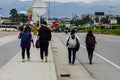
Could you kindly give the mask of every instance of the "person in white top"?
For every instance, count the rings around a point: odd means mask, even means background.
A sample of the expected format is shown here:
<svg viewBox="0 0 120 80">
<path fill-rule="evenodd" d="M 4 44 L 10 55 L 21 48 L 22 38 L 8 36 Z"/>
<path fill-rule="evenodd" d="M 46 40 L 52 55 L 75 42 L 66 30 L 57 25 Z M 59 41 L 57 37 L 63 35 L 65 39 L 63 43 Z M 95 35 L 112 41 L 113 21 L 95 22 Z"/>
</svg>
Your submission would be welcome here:
<svg viewBox="0 0 120 80">
<path fill-rule="evenodd" d="M 68 37 L 67 40 L 66 45 L 68 48 L 68 56 L 69 64 L 74 64 L 75 63 L 76 53 L 79 49 L 80 45 L 79 41 L 79 37 L 75 34 L 75 30 L 73 29 L 72 28 L 71 33 Z M 72 55 L 73 55 L 73 56 L 72 57 Z"/>
</svg>

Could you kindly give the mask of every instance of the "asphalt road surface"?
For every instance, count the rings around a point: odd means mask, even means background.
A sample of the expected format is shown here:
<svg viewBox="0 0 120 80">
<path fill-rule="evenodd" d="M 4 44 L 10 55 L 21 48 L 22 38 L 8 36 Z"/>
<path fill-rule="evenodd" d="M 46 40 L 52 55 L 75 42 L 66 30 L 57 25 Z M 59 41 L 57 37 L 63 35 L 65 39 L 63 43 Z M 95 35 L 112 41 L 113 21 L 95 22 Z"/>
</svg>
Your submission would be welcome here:
<svg viewBox="0 0 120 80">
<path fill-rule="evenodd" d="M 16 36 L 16 40 L 14 40 L 2 45 L 0 45 L 0 68 L 2 68 L 2 66 L 3 66 L 15 56 L 20 50 L 19 43 L 19 41 Z M 2 38 L 6 36 L 15 35 L 17 36 L 18 32 L 0 32 L 0 38 Z M 8 39 L 5 39 L 9 41 L 9 37 Z M 0 42 L 0 44 L 2 43 L 4 42 Z"/>
<path fill-rule="evenodd" d="M 120 37 L 118 36 L 110 36 L 106 35 L 96 34 L 95 35 L 97 39 L 97 43 L 96 48 L 94 52 L 93 64 L 91 65 L 89 65 L 88 57 L 87 56 L 87 52 L 85 46 L 84 39 L 85 41 L 85 33 L 78 33 L 77 35 L 79 36 L 81 45 L 80 49 L 77 53 L 77 59 L 79 60 L 80 64 L 82 64 L 90 73 L 93 77 L 95 77 L 96 80 L 120 80 L 120 44 L 119 46 L 120 42 Z M 19 40 L 16 40 L 12 41 L 8 43 L 1 46 L 0 47 L 0 68 L 4 65 L 20 51 L 19 42 Z M 59 38 L 63 43 L 64 45 L 66 42 L 66 38 L 68 35 L 64 33 L 52 33 L 58 36 Z M 18 34 L 16 33 L 12 33 L 6 34 L 6 33 L 3 35 L 0 34 L 1 37 L 7 36 L 11 34 L 13 35 L 14 34 Z"/>
<path fill-rule="evenodd" d="M 87 53 L 85 46 L 84 39 L 85 41 L 85 33 L 78 33 L 77 35 L 79 36 L 81 45 L 80 49 L 77 53 L 77 58 L 82 65 L 88 70 L 93 77 L 95 77 L 96 80 L 120 80 L 120 44 L 119 46 L 120 42 L 120 37 L 118 36 L 110 36 L 106 35 L 96 34 L 95 35 L 97 39 L 97 43 L 96 48 L 94 53 L 93 64 L 91 65 L 89 65 L 88 57 L 86 56 L 88 56 Z M 64 45 L 66 42 L 66 38 L 68 35 L 64 33 L 53 33 L 56 35 L 60 38 Z"/>
</svg>

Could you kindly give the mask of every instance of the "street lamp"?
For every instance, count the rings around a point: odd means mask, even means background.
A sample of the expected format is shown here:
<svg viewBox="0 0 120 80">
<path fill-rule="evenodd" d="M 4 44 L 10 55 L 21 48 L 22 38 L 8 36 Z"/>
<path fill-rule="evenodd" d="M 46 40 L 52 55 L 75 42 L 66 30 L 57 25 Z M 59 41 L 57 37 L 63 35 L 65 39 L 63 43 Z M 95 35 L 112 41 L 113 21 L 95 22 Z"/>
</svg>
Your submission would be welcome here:
<svg viewBox="0 0 120 80">
<path fill-rule="evenodd" d="M 48 15 L 48 18 L 50 18 L 50 0 L 49 0 L 48 4 L 49 3 Z"/>
</svg>

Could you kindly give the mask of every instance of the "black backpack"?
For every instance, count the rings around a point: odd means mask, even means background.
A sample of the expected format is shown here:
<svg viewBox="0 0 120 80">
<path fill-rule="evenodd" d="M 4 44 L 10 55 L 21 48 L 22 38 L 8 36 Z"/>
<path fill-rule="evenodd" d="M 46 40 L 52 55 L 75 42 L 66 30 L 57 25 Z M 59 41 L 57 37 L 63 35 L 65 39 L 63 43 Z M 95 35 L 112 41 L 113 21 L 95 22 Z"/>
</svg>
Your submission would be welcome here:
<svg viewBox="0 0 120 80">
<path fill-rule="evenodd" d="M 93 35 L 88 36 L 90 35 L 88 35 L 86 38 L 86 45 L 89 46 L 95 46 L 95 39 Z"/>
</svg>

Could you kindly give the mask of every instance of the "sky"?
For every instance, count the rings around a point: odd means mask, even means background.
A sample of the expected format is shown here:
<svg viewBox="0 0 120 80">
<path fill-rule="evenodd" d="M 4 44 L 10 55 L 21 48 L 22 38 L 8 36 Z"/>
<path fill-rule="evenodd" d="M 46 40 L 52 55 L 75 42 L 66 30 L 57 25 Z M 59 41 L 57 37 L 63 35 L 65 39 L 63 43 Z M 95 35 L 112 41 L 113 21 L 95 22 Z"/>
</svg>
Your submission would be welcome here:
<svg viewBox="0 0 120 80">
<path fill-rule="evenodd" d="M 100 0 L 42 0 L 45 1 L 50 1 L 63 2 L 79 2 L 90 3 L 98 1 L 102 1 Z M 31 0 L 19 0 L 22 1 L 33 1 Z"/>
<path fill-rule="evenodd" d="M 115 2 L 113 1 L 119 2 L 120 0 L 41 0 L 44 1 L 50 1 L 63 2 L 79 2 L 88 3 L 92 3 L 98 1 L 102 1 Z M 19 0 L 22 1 L 34 1 L 32 0 Z"/>
</svg>

